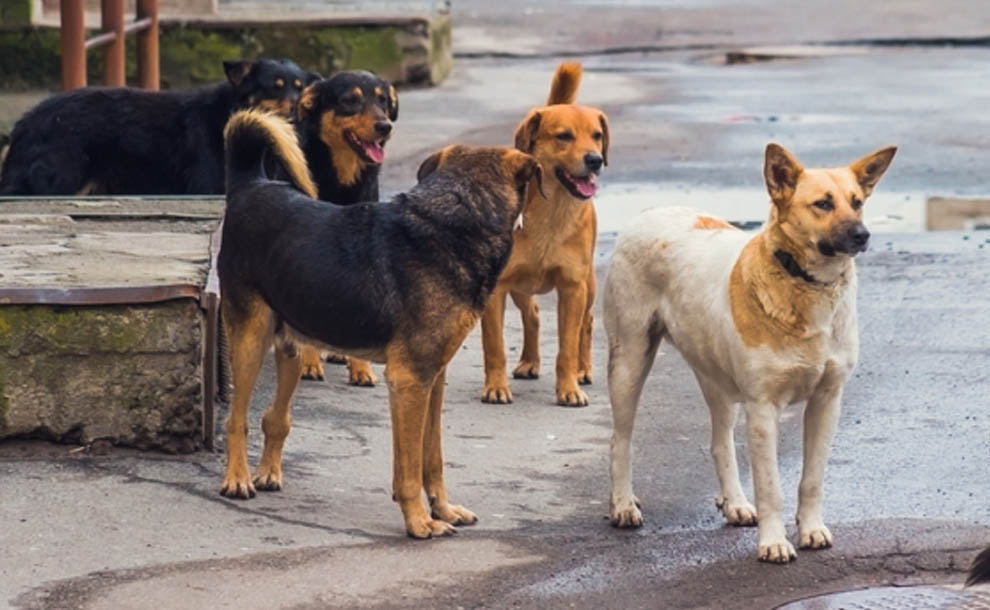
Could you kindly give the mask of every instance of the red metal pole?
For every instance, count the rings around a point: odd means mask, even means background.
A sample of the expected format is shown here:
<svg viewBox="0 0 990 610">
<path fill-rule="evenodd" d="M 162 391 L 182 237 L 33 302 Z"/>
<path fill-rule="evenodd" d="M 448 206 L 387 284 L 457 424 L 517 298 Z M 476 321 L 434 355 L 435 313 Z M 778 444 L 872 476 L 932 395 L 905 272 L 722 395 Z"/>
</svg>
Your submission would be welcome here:
<svg viewBox="0 0 990 610">
<path fill-rule="evenodd" d="M 86 62 L 85 39 L 84 10 L 83 0 L 61 0 L 60 5 L 61 54 L 62 84 L 64 91 L 86 86 Z"/>
<path fill-rule="evenodd" d="M 125 61 L 124 0 L 101 0 L 102 26 L 104 32 L 112 32 L 116 35 L 114 41 L 109 44 L 104 51 L 104 84 L 108 86 L 125 86 L 125 71 L 126 65 Z"/>
<path fill-rule="evenodd" d="M 137 19 L 149 18 L 152 22 L 148 27 L 137 34 L 137 51 L 139 86 L 145 89 L 157 91 L 160 87 L 159 33 L 158 18 L 158 0 L 137 0 Z"/>
</svg>

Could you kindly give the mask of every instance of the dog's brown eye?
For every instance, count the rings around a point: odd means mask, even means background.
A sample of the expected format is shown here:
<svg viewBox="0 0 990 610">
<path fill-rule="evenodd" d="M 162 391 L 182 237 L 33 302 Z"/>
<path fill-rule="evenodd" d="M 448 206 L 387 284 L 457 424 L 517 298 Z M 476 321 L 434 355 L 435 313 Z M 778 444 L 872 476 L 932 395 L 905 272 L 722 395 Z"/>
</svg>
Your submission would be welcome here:
<svg viewBox="0 0 990 610">
<path fill-rule="evenodd" d="M 285 83 L 285 81 L 279 78 L 274 81 L 274 87 L 280 89 L 284 87 Z"/>
<path fill-rule="evenodd" d="M 565 131 L 566 132 L 561 132 L 555 135 L 556 139 L 563 142 L 568 142 L 574 140 L 574 136 L 571 132 Z"/>
<path fill-rule="evenodd" d="M 824 211 L 832 211 L 834 208 L 832 201 L 827 199 L 823 199 L 814 202 L 813 204 L 815 207 Z"/>
<path fill-rule="evenodd" d="M 601 140 L 603 136 L 602 132 L 597 131 L 592 134 L 592 138 L 596 141 L 600 141 Z"/>
<path fill-rule="evenodd" d="M 851 206 L 854 210 L 858 210 L 862 207 L 863 203 L 860 199 L 852 195 L 851 200 Z"/>
</svg>

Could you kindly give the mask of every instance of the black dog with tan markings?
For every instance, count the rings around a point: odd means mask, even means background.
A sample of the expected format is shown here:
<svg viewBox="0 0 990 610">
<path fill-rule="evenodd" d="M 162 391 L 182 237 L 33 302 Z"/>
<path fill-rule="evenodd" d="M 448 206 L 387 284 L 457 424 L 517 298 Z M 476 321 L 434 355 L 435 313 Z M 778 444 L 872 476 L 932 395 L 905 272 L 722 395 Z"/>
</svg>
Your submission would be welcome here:
<svg viewBox="0 0 990 610">
<path fill-rule="evenodd" d="M 234 116 L 227 127 L 227 206 L 218 266 L 222 292 L 222 313 L 231 353 L 233 396 L 227 427 L 227 467 L 220 493 L 231 498 L 251 498 L 257 490 L 279 490 L 282 486 L 281 452 L 291 426 L 290 403 L 301 374 L 298 344 L 310 344 L 386 364 L 393 435 L 393 491 L 411 537 L 422 538 L 453 533 L 455 525 L 474 523 L 478 518 L 466 508 L 449 503 L 443 479 L 441 428 L 446 366 L 478 320 L 512 249 L 512 228 L 521 213 L 531 181 L 541 186 L 541 167 L 530 155 L 506 148 L 449 147 L 430 156 L 418 170 L 419 185 L 387 202 L 338 206 L 312 200 L 316 193 L 290 124 L 272 115 L 247 110 Z M 265 446 L 253 479 L 249 472 L 246 447 L 250 399 L 264 355 L 274 345 L 278 381 L 274 401 L 262 418 Z M 266 180 L 262 157 L 271 148 L 291 175 L 291 183 Z M 425 488 L 430 508 L 422 501 Z"/>
</svg>

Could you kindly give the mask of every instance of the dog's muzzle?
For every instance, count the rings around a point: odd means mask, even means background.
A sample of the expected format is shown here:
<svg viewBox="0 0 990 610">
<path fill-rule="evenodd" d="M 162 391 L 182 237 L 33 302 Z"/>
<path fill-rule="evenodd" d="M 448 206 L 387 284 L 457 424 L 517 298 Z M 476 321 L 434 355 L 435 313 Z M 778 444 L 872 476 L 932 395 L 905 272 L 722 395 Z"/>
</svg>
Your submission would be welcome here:
<svg viewBox="0 0 990 610">
<path fill-rule="evenodd" d="M 867 249 L 870 233 L 862 223 L 857 222 L 841 225 L 833 234 L 832 239 L 819 241 L 818 248 L 821 253 L 827 256 L 834 256 L 838 254 L 844 254 L 855 255 Z"/>
</svg>

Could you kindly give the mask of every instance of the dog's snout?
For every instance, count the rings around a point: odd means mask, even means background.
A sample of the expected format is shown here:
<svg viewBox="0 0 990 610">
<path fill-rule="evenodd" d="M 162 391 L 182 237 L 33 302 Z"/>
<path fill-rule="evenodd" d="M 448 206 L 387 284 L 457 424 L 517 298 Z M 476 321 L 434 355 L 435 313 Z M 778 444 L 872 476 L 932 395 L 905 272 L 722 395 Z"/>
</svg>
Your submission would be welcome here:
<svg viewBox="0 0 990 610">
<path fill-rule="evenodd" d="M 584 161 L 587 168 L 592 171 L 599 171 L 603 164 L 603 158 L 601 154 L 595 153 L 589 153 L 584 156 Z"/>
<path fill-rule="evenodd" d="M 863 224 L 856 224 L 849 228 L 847 233 L 847 237 L 856 247 L 862 247 L 866 245 L 870 237 L 870 233 Z"/>
<path fill-rule="evenodd" d="M 392 122 L 384 121 L 379 121 L 375 123 L 375 130 L 378 136 L 383 137 L 388 136 L 391 132 L 393 128 Z"/>
</svg>

